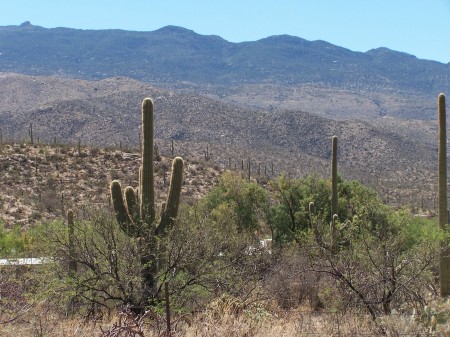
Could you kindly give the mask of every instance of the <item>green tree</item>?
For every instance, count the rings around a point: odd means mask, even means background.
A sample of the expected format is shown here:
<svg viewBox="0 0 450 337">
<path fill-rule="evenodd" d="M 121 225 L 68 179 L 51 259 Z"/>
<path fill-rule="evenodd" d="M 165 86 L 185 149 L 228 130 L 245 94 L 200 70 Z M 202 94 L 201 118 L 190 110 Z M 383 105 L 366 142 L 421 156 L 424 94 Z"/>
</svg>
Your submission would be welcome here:
<svg viewBox="0 0 450 337">
<path fill-rule="evenodd" d="M 255 182 L 244 179 L 240 174 L 233 172 L 225 172 L 219 179 L 217 186 L 210 191 L 205 198 L 206 207 L 215 215 L 215 210 L 228 208 L 231 216 L 235 218 L 236 225 L 239 230 L 257 230 L 261 228 L 261 223 L 264 218 L 268 203 L 268 196 L 266 191 Z"/>
<path fill-rule="evenodd" d="M 434 283 L 433 271 L 436 267 L 436 254 L 441 233 L 433 221 L 414 218 L 406 211 L 396 211 L 385 205 L 377 197 L 375 192 L 356 182 L 342 182 L 342 194 L 346 196 L 347 218 L 338 221 L 336 225 L 336 250 L 331 244 L 328 224 L 315 219 L 319 234 L 315 236 L 312 231 L 301 237 L 302 253 L 310 258 L 306 270 L 331 275 L 337 283 L 341 297 L 347 301 L 363 305 L 374 319 L 380 314 L 390 314 L 393 308 L 398 309 L 408 305 L 415 306 L 424 305 L 429 285 Z"/>
<path fill-rule="evenodd" d="M 331 182 L 327 180 L 314 176 L 310 176 L 300 179 L 289 179 L 284 176 L 280 176 L 270 184 L 273 192 L 273 202 L 269 214 L 269 224 L 273 233 L 273 237 L 277 243 L 284 243 L 293 241 L 298 233 L 311 228 L 311 220 L 309 212 L 309 204 L 313 201 L 317 211 L 315 220 L 325 224 L 329 224 L 331 212 Z M 353 181 L 347 182 L 338 177 L 339 220 L 343 221 L 351 214 L 356 202 L 353 196 L 360 189 L 366 190 L 361 184 Z M 373 196 L 372 191 L 368 195 Z"/>
</svg>

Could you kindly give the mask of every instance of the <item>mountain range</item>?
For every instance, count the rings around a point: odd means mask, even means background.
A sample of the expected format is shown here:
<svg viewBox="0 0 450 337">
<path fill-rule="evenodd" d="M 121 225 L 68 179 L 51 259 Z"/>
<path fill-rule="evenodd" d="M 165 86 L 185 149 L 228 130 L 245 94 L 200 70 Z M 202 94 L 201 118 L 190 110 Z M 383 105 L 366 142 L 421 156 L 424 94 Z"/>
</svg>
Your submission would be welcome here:
<svg viewBox="0 0 450 337">
<path fill-rule="evenodd" d="M 388 115 L 407 118 L 435 119 L 434 114 L 426 107 L 440 92 L 450 92 L 450 63 L 444 64 L 438 62 L 418 59 L 414 56 L 384 48 L 371 49 L 365 53 L 356 52 L 321 41 L 308 41 L 298 37 L 284 35 L 274 36 L 251 42 L 231 43 L 218 36 L 204 36 L 182 27 L 168 26 L 152 32 L 137 32 L 118 30 L 81 30 L 65 28 L 48 29 L 26 22 L 20 25 L 0 27 L 0 72 L 16 72 L 31 75 L 47 75 L 66 76 L 84 79 L 101 79 L 119 76 L 128 77 L 165 88 L 193 91 L 234 104 L 246 103 L 254 107 L 272 110 L 279 109 L 300 109 L 333 118 L 370 118 Z"/>
<path fill-rule="evenodd" d="M 155 104 L 155 121 L 157 141 L 165 155 L 171 141 L 175 142 L 178 154 L 200 160 L 208 147 L 214 161 L 226 167 L 240 168 L 242 161 L 252 160 L 253 168 L 275 165 L 276 171 L 299 176 L 309 173 L 328 174 L 331 151 L 331 137 L 337 134 L 339 141 L 340 171 L 343 176 L 362 180 L 374 186 L 386 197 L 416 204 L 422 195 L 433 199 L 436 176 L 436 97 L 439 92 L 448 92 L 450 88 L 450 64 L 418 59 L 414 56 L 382 48 L 371 50 L 365 53 L 355 52 L 321 41 L 309 41 L 288 35 L 274 36 L 253 42 L 231 43 L 217 36 L 204 36 L 180 27 L 168 26 L 152 32 L 133 32 L 117 30 L 80 30 L 65 28 L 46 29 L 27 22 L 19 26 L 0 27 L 0 124 L 3 138 L 19 142 L 27 139 L 29 124 L 33 124 L 34 136 L 42 142 L 80 142 L 94 146 L 137 147 L 139 139 L 140 103 L 144 97 L 153 97 Z"/>
</svg>

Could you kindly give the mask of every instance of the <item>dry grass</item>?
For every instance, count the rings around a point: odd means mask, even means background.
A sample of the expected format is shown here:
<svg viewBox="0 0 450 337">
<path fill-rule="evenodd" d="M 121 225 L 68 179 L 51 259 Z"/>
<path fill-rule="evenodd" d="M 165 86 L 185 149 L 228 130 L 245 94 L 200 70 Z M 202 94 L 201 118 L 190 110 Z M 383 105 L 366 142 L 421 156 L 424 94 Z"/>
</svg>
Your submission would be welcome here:
<svg viewBox="0 0 450 337">
<path fill-rule="evenodd" d="M 238 300 L 227 298 L 222 298 L 211 303 L 205 310 L 194 315 L 176 316 L 172 318 L 172 337 L 207 336 L 222 337 L 279 336 L 277 337 L 308 336 L 450 336 L 449 322 L 437 324 L 436 330 L 431 331 L 429 325 L 420 323 L 420 317 L 416 316 L 395 314 L 378 318 L 377 323 L 373 322 L 367 314 L 355 312 L 337 313 L 312 311 L 308 308 L 286 311 L 273 308 L 269 309 L 260 304 L 245 305 Z M 0 324 L 0 336 L 5 337 L 61 337 L 90 336 L 143 337 L 166 336 L 167 332 L 164 317 L 154 314 L 148 314 L 140 322 L 132 317 L 121 314 L 98 321 L 89 321 L 79 318 L 64 318 L 54 312 L 46 310 L 44 306 L 40 306 L 25 313 L 12 322 Z M 381 330 L 382 325 L 385 333 Z"/>
<path fill-rule="evenodd" d="M 279 337 L 304 336 L 349 336 L 450 336 L 450 301 L 431 301 L 429 307 L 436 320 L 436 326 L 432 329 L 433 316 L 394 313 L 388 316 L 379 317 L 375 323 L 366 312 L 354 308 L 347 311 L 331 312 L 328 308 L 316 311 L 306 304 L 300 305 L 296 309 L 286 310 L 281 309 L 276 300 L 258 300 L 250 299 L 246 301 L 228 296 L 222 296 L 214 300 L 200 311 L 181 315 L 172 311 L 172 337 L 215 336 L 219 337 L 232 336 L 275 336 Z M 115 314 L 111 317 L 106 314 L 87 319 L 78 315 L 68 316 L 63 312 L 67 309 L 64 305 L 57 310 L 47 301 L 37 303 L 33 300 L 31 305 L 25 301 L 20 305 L 18 300 L 11 303 L 9 314 L 2 305 L 0 312 L 0 337 L 68 337 L 83 336 L 112 337 L 145 337 L 166 336 L 166 322 L 163 315 L 150 312 L 141 320 L 131 316 L 125 316 L 121 313 Z"/>
</svg>

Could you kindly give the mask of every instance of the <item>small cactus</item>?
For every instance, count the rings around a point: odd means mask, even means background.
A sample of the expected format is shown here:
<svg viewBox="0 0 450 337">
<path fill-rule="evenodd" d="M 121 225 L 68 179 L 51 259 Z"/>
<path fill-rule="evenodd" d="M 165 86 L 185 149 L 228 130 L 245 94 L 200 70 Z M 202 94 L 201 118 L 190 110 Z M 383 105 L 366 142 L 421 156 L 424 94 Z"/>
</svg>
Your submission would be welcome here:
<svg viewBox="0 0 450 337">
<path fill-rule="evenodd" d="M 33 144 L 34 144 L 33 129 L 33 124 L 31 123 L 30 122 L 28 132 L 30 139 L 30 143 Z"/>
<path fill-rule="evenodd" d="M 330 244 L 330 248 L 333 253 L 336 249 L 337 245 L 337 234 L 336 225 L 338 221 L 338 215 L 336 214 L 334 214 L 332 220 L 330 224 L 330 240 L 331 240 Z"/>
<path fill-rule="evenodd" d="M 210 159 L 209 149 L 209 145 L 207 143 L 206 149 L 204 153 L 204 157 L 205 161 L 209 161 Z"/>
</svg>

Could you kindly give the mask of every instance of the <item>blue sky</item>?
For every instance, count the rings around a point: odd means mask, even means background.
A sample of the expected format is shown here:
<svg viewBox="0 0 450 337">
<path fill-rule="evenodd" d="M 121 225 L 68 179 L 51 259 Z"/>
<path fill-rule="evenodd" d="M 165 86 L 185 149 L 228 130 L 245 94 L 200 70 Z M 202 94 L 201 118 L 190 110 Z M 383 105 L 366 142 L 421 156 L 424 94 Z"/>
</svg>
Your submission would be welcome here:
<svg viewBox="0 0 450 337">
<path fill-rule="evenodd" d="M 218 35 L 231 42 L 252 41 L 272 35 L 287 34 L 301 37 L 310 40 L 323 40 L 356 51 L 366 51 L 373 48 L 384 47 L 413 54 L 420 58 L 430 59 L 445 63 L 450 62 L 450 0 L 267 0 L 188 0 L 119 0 L 0 0 L 0 26 L 9 25 L 17 25 L 28 20 L 33 24 L 49 28 L 56 27 L 65 27 L 85 29 L 106 29 L 115 28 L 128 30 L 151 31 L 167 25 L 175 25 L 184 27 L 205 35 Z"/>
</svg>

